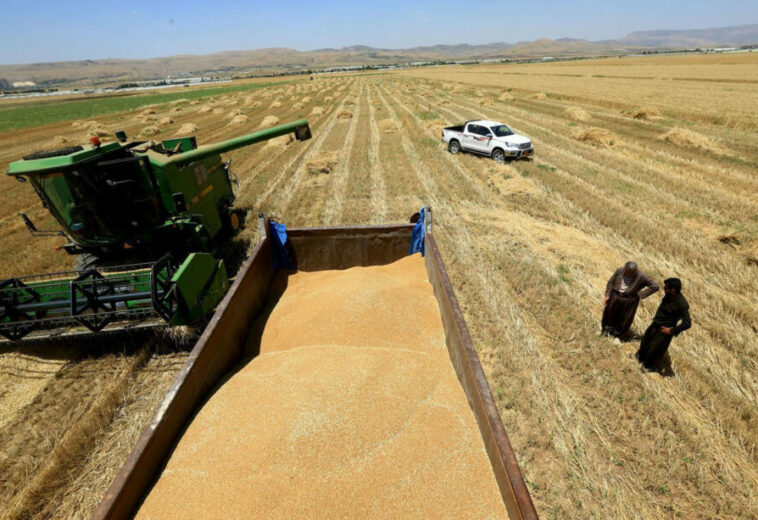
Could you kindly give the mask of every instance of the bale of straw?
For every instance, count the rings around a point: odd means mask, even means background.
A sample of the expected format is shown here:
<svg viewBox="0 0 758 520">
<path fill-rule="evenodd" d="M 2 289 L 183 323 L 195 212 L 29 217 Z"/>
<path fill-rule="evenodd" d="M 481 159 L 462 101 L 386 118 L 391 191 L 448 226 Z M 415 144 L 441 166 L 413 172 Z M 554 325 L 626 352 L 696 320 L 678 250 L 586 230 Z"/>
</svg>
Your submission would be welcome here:
<svg viewBox="0 0 758 520">
<path fill-rule="evenodd" d="M 280 108 L 282 105 L 281 101 L 277 100 L 276 100 L 271 103 L 270 108 Z"/>
<path fill-rule="evenodd" d="M 198 111 L 198 113 L 208 113 L 212 111 L 213 109 L 212 107 L 208 105 L 203 105 Z"/>
<path fill-rule="evenodd" d="M 191 123 L 184 123 L 179 129 L 176 134 L 178 136 L 187 135 L 192 134 L 196 132 L 198 127 L 195 124 Z"/>
<path fill-rule="evenodd" d="M 482 97 L 477 100 L 477 103 L 481 106 L 489 106 L 493 104 L 492 100 L 490 98 L 486 97 Z"/>
<path fill-rule="evenodd" d="M 221 108 L 214 108 L 212 112 L 213 114 L 218 115 L 222 114 L 225 111 Z"/>
<path fill-rule="evenodd" d="M 345 110 L 343 110 L 338 113 L 337 118 L 337 119 L 341 120 L 345 120 L 350 119 L 353 117 L 353 113 L 349 111 Z"/>
<path fill-rule="evenodd" d="M 243 115 L 237 115 L 229 122 L 229 126 L 237 125 L 241 125 L 246 123 L 250 120 L 247 116 Z"/>
<path fill-rule="evenodd" d="M 152 109 L 146 109 L 148 110 L 144 110 L 140 115 L 145 116 L 152 115 L 156 113 L 156 110 Z"/>
<path fill-rule="evenodd" d="M 674 127 L 667 132 L 659 136 L 660 139 L 680 147 L 699 150 L 720 155 L 728 155 L 728 151 L 725 149 L 712 138 L 684 128 Z"/>
<path fill-rule="evenodd" d="M 97 123 L 90 126 L 87 130 L 89 136 L 96 137 L 105 137 L 110 135 L 108 131 L 104 128 L 102 124 Z"/>
<path fill-rule="evenodd" d="M 328 174 L 332 172 L 334 168 L 338 163 L 339 157 L 336 152 L 321 152 L 313 158 L 306 162 L 306 169 L 308 173 L 316 175 L 321 174 Z"/>
<path fill-rule="evenodd" d="M 501 101 L 512 101 L 515 99 L 511 94 L 507 92 L 504 92 L 498 96 L 498 100 Z"/>
<path fill-rule="evenodd" d="M 142 116 L 138 117 L 138 120 L 144 123 L 151 123 L 156 121 L 157 120 L 156 116 L 152 115 L 145 115 L 147 116 Z"/>
<path fill-rule="evenodd" d="M 173 124 L 175 121 L 170 117 L 164 117 L 159 120 L 158 120 L 157 124 L 160 126 L 165 126 Z"/>
<path fill-rule="evenodd" d="M 539 100 L 544 100 L 548 99 L 548 95 L 546 93 L 542 92 L 538 93 L 536 93 L 532 95 L 531 96 L 532 99 Z"/>
<path fill-rule="evenodd" d="M 326 104 L 332 103 L 333 99 L 333 97 L 331 96 L 326 96 L 323 101 Z"/>
<path fill-rule="evenodd" d="M 565 111 L 566 115 L 571 119 L 575 121 L 588 121 L 591 119 L 591 115 L 584 110 L 578 107 L 568 107 Z"/>
<path fill-rule="evenodd" d="M 596 127 L 589 127 L 574 133 L 574 137 L 578 140 L 595 146 L 606 147 L 613 147 L 618 141 L 618 137 L 611 132 L 605 129 Z"/>
<path fill-rule="evenodd" d="M 267 143 L 264 148 L 276 148 L 278 149 L 286 147 L 294 141 L 294 136 L 290 133 L 267 141 Z"/>
<path fill-rule="evenodd" d="M 293 103 L 292 108 L 294 110 L 301 110 L 304 106 L 304 104 L 300 102 L 298 102 L 294 104 Z"/>
<path fill-rule="evenodd" d="M 237 109 L 230 111 L 226 116 L 223 117 L 226 119 L 233 119 L 233 118 L 244 114 L 241 110 Z"/>
<path fill-rule="evenodd" d="M 312 109 L 311 114 L 314 115 L 321 115 L 325 113 L 325 109 L 323 107 L 319 106 L 316 106 Z"/>
<path fill-rule="evenodd" d="M 280 121 L 280 120 L 277 116 L 271 115 L 267 115 L 261 122 L 259 126 L 261 128 L 266 128 L 271 127 L 277 125 Z"/>
<path fill-rule="evenodd" d="M 307 103 L 311 102 L 312 98 L 308 96 L 306 96 L 302 98 L 302 102 L 303 104 L 307 104 Z"/>
<path fill-rule="evenodd" d="M 141 137 L 150 137 L 161 133 L 161 129 L 157 126 L 153 125 L 143 128 L 139 135 Z"/>
<path fill-rule="evenodd" d="M 385 133 L 392 133 L 398 130 L 396 122 L 391 119 L 384 119 L 380 121 L 379 120 L 378 125 L 381 131 Z"/>
<path fill-rule="evenodd" d="M 638 120 L 656 120 L 661 119 L 661 114 L 659 109 L 655 107 L 642 107 L 632 112 L 631 117 Z"/>
</svg>

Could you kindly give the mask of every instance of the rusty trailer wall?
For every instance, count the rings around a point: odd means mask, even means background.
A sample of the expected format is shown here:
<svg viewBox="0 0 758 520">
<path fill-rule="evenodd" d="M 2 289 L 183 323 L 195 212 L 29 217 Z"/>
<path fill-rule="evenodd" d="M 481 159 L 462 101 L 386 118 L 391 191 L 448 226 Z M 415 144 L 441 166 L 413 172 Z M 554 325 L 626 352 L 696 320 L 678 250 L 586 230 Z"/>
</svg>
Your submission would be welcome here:
<svg viewBox="0 0 758 520">
<path fill-rule="evenodd" d="M 243 266 L 231 288 L 218 308 L 156 413 L 101 502 L 94 516 L 97 520 L 130 518 L 153 485 L 185 426 L 210 392 L 241 359 L 250 327 L 265 305 L 274 273 L 273 258 L 268 219 L 261 219 L 262 239 Z M 467 329 L 431 230 L 431 211 L 427 210 L 425 246 L 427 272 L 438 302 L 450 357 L 475 417 L 506 508 L 511 519 L 536 519 L 537 515 L 522 476 Z M 325 228 L 293 228 L 288 230 L 289 251 L 297 268 L 308 271 L 388 264 L 407 255 L 413 224 L 398 225 Z"/>
</svg>

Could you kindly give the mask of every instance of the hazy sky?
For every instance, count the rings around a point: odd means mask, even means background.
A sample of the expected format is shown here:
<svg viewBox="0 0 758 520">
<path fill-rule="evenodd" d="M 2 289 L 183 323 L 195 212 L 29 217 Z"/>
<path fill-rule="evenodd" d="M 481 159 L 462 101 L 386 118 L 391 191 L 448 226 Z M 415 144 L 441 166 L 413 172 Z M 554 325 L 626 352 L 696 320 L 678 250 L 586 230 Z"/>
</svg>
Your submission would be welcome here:
<svg viewBox="0 0 758 520">
<path fill-rule="evenodd" d="M 187 53 L 202 54 L 228 50 L 286 47 L 304 50 L 360 44 L 388 48 L 397 48 L 444 43 L 463 43 L 512 42 L 545 38 L 575 37 L 593 40 L 617 38 L 636 30 L 704 28 L 758 23 L 758 2 L 754 0 L 642 0 L 618 2 L 611 0 L 502 0 L 498 1 L 468 0 L 375 1 L 370 2 L 329 0 L 243 1 L 186 0 L 175 2 L 132 0 L 81 0 L 74 2 L 47 0 L 0 0 L 0 64 L 108 58 L 145 58 Z"/>
</svg>

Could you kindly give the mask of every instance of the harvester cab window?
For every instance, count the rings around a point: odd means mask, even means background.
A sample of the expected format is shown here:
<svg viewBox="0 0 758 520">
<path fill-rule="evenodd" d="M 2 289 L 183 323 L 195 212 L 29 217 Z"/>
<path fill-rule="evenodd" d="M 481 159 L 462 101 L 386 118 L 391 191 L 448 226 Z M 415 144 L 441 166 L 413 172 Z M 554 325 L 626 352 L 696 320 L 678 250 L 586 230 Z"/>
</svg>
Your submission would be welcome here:
<svg viewBox="0 0 758 520">
<path fill-rule="evenodd" d="M 143 159 L 121 149 L 113 153 L 98 157 L 97 160 L 78 164 L 75 168 L 56 173 L 31 177 L 43 194 L 52 212 L 77 241 L 99 243 L 125 240 L 136 234 L 160 224 L 162 215 L 158 197 Z"/>
</svg>

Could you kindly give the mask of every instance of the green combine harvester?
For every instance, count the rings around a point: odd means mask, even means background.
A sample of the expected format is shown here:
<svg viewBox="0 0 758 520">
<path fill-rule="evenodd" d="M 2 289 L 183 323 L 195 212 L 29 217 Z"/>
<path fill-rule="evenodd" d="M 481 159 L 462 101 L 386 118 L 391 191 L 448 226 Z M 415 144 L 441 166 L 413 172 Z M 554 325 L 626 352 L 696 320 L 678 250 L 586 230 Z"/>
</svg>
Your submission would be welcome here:
<svg viewBox="0 0 758 520">
<path fill-rule="evenodd" d="M 222 162 L 222 153 L 291 133 L 300 141 L 311 138 L 308 122 L 304 119 L 210 145 L 198 147 L 194 136 L 161 141 L 128 141 L 124 132 L 116 132 L 117 141 L 105 144 L 92 137 L 92 146 L 78 146 L 52 151 L 38 152 L 10 164 L 7 174 L 23 182 L 28 181 L 63 230 L 40 232 L 26 215 L 21 215 L 32 235 L 62 235 L 70 240 L 62 249 L 78 257 L 76 271 L 5 279 L 0 284 L 0 335 L 12 341 L 118 328 L 191 324 L 214 309 L 229 287 L 224 261 L 216 257 L 219 245 L 239 228 L 239 215 L 233 210 L 234 194 L 230 161 Z"/>
</svg>

